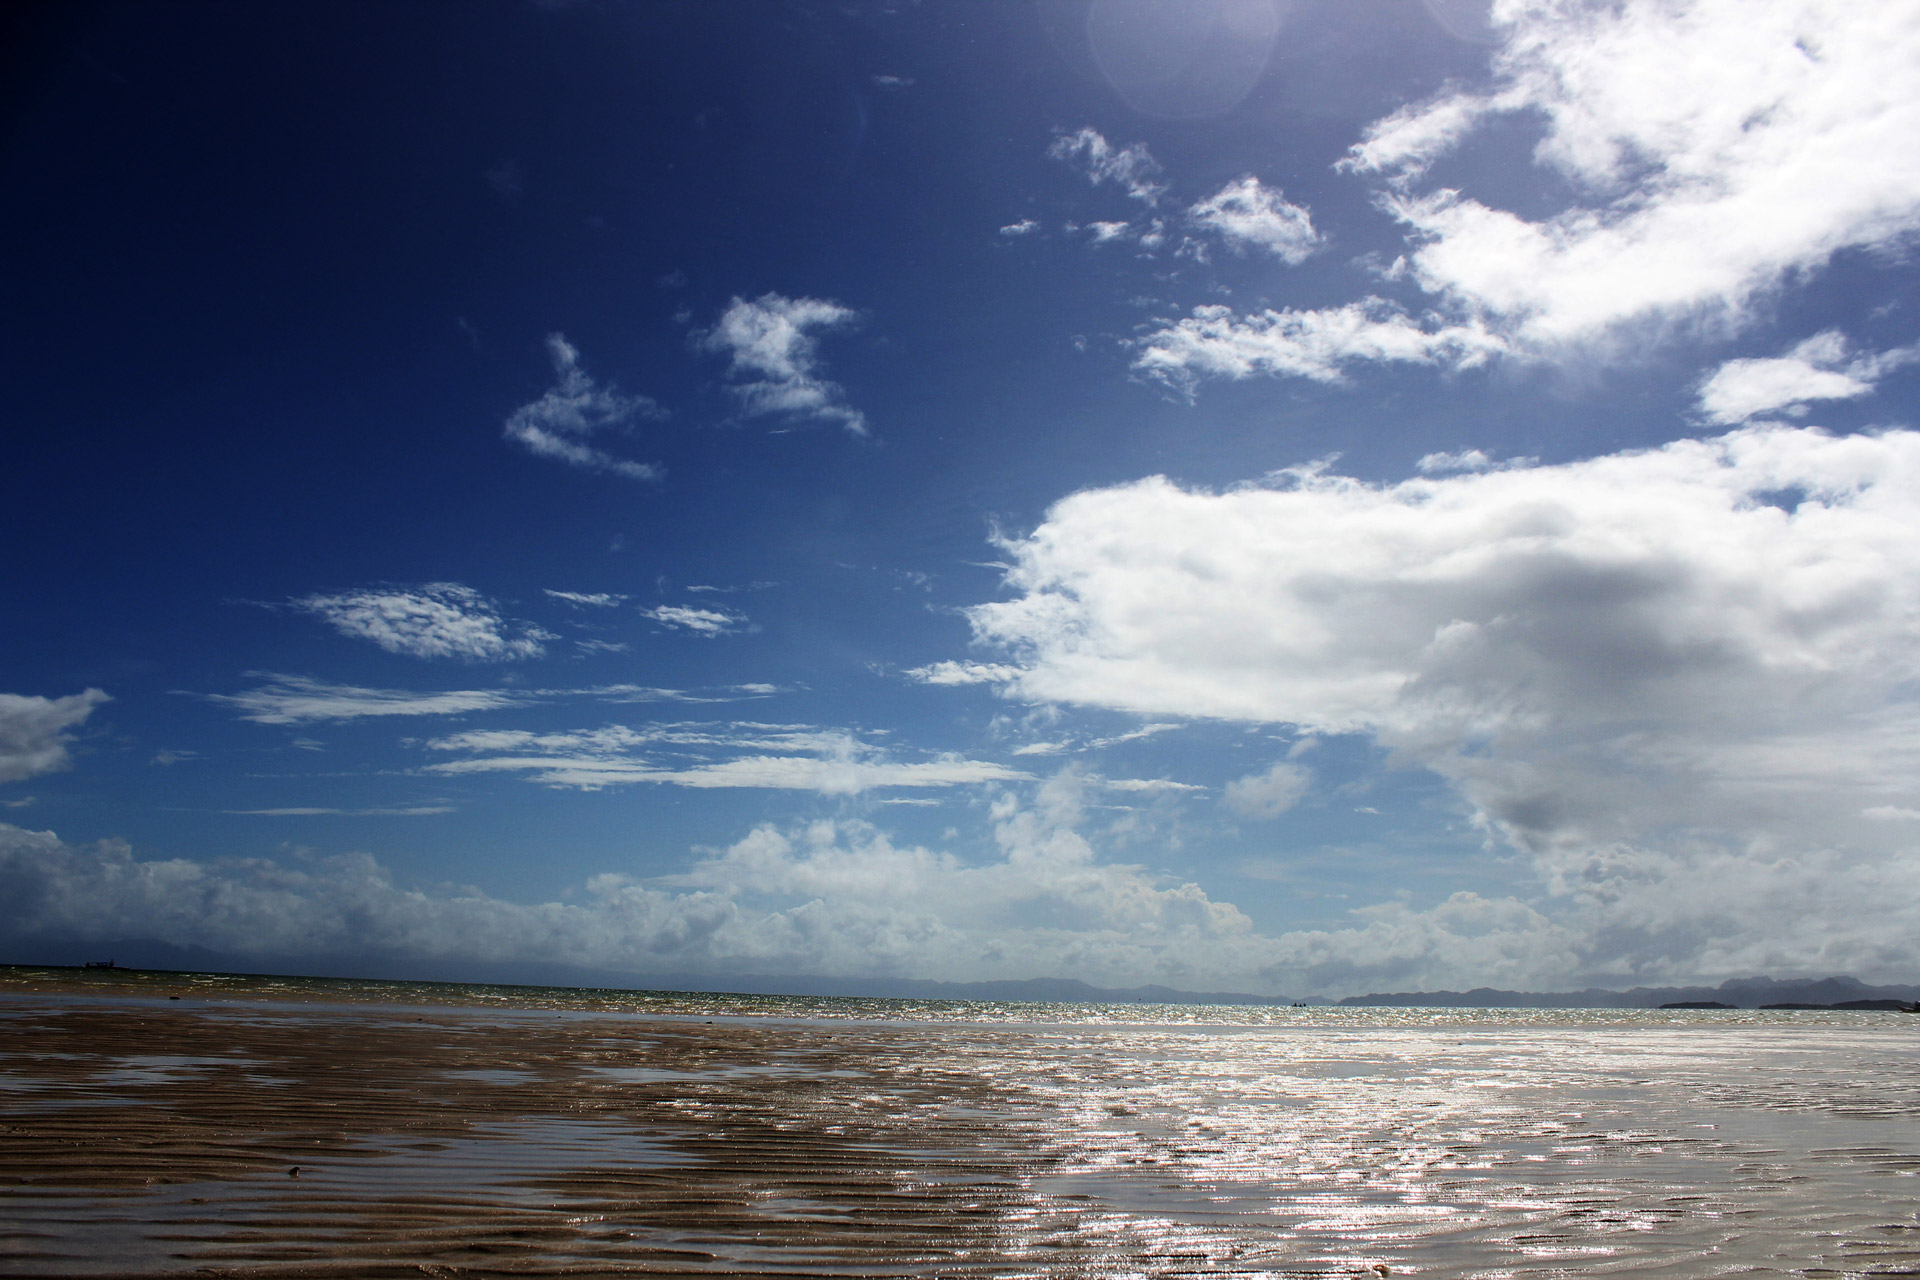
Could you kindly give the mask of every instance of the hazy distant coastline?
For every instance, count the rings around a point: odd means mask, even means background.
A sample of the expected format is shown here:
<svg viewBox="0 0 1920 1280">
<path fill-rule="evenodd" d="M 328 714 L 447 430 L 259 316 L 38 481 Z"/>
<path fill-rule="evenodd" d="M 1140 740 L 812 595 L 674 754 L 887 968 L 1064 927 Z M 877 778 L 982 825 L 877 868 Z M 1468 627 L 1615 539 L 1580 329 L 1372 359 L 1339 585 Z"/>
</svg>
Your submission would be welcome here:
<svg viewBox="0 0 1920 1280">
<path fill-rule="evenodd" d="M 141 941 L 0 949 L 0 967 L 78 966 L 87 961 L 112 959 L 129 969 L 514 985 L 775 995 L 1034 1002 L 1148 1003 L 1276 1006 L 1307 1005 L 1478 1008 L 1653 1008 L 1682 1002 L 1715 1003 L 1746 1009 L 1785 1005 L 1819 1008 L 1860 1001 L 1920 1002 L 1920 985 L 1869 985 L 1849 976 L 1776 980 L 1770 977 L 1733 978 L 1716 986 L 1635 987 L 1624 991 L 1599 988 L 1554 992 L 1531 992 L 1489 988 L 1373 993 L 1343 997 L 1184 990 L 1155 984 L 1109 989 L 1066 977 L 956 982 L 925 979 L 748 974 L 622 973 L 569 966 L 437 964 L 398 956 L 363 956 L 352 962 L 332 957 L 239 958 L 203 949 Z"/>
<path fill-rule="evenodd" d="M 1638 987 L 1625 991 L 1590 988 L 1577 991 L 1543 993 L 1477 988 L 1465 992 L 1447 991 L 1376 993 L 1345 998 L 1336 1003 L 1351 1006 L 1565 1008 L 1656 1008 L 1666 1004 L 1713 1002 L 1746 1009 L 1783 1005 L 1824 1008 L 1856 1001 L 1900 1001 L 1910 1003 L 1920 999 L 1920 986 L 1902 985 L 1873 986 L 1846 975 L 1825 978 L 1776 980 L 1769 977 L 1731 979 L 1717 986 Z"/>
</svg>

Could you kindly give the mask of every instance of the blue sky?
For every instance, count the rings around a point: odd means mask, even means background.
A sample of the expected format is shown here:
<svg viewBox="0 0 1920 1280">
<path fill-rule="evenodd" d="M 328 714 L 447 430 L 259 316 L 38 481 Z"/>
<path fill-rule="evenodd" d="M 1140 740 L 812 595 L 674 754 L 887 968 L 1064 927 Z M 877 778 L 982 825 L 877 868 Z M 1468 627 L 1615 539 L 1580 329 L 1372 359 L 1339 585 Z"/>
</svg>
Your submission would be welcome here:
<svg viewBox="0 0 1920 1280">
<path fill-rule="evenodd" d="M 149 938 L 260 963 L 386 955 L 395 966 L 571 965 L 629 974 L 973 978 L 1053 976 L 1302 994 L 1416 987 L 1610 985 L 1836 972 L 1909 982 L 1919 970 L 1920 343 L 1911 255 L 1920 219 L 1920 7 L 1855 4 L 1049 0 L 1038 4 L 55 5 L 15 9 L 0 148 L 9 473 L 0 674 L 0 930 L 18 960 L 97 940 Z"/>
</svg>

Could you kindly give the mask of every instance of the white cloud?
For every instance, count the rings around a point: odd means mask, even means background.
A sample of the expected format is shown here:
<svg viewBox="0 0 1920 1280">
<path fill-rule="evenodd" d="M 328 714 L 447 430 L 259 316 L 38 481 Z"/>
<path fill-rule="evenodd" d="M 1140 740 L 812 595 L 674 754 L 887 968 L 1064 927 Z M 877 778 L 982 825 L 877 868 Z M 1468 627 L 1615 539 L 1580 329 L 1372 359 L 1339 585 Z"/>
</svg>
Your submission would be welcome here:
<svg viewBox="0 0 1920 1280">
<path fill-rule="evenodd" d="M 678 875 L 649 883 L 614 874 L 595 876 L 569 902 L 512 903 L 468 889 L 427 893 L 398 886 L 386 869 L 364 854 L 278 863 L 260 858 L 214 861 L 137 859 L 124 843 L 72 846 L 52 835 L 0 824 L 0 936 L 111 940 L 139 937 L 248 957 L 354 957 L 372 953 L 469 962 L 546 962 L 631 972 L 892 975 L 968 979 L 1063 974 L 1097 982 L 1193 985 L 1227 972 L 1256 983 L 1265 947 L 1237 908 L 1134 865 L 1104 863 L 1079 831 L 1081 782 L 1070 775 L 1041 788 L 1031 804 L 1005 798 L 992 813 L 992 852 L 982 860 L 901 844 L 861 822 L 819 822 L 788 829 L 761 825 L 727 848 L 706 851 Z"/>
<path fill-rule="evenodd" d="M 1166 186 L 1158 181 L 1162 169 L 1142 142 L 1116 148 L 1094 129 L 1087 127 L 1073 133 L 1056 136 L 1047 153 L 1049 157 L 1070 164 L 1085 173 L 1092 184 L 1114 183 L 1131 197 L 1153 206 L 1166 191 Z"/>
<path fill-rule="evenodd" d="M 1250 175 L 1228 184 L 1209 198 L 1188 207 L 1188 217 L 1202 227 L 1220 236 L 1231 247 L 1240 253 L 1249 248 L 1262 249 L 1292 266 L 1309 258 L 1320 243 L 1308 210 L 1287 201 L 1281 191 L 1264 187 L 1256 177 Z"/>
<path fill-rule="evenodd" d="M 583 607 L 604 608 L 615 607 L 624 602 L 628 597 L 622 594 L 602 592 L 596 593 L 583 593 L 550 589 L 543 589 L 545 595 L 569 604 Z"/>
<path fill-rule="evenodd" d="M 1896 249 L 1920 230 L 1920 93 L 1920 11 L 1903 4 L 1822 3 L 1817 0 L 1628 0 L 1595 6 L 1555 0 L 1503 0 L 1493 12 L 1501 43 L 1485 90 L 1453 90 L 1375 122 L 1340 167 L 1378 182 L 1377 202 L 1407 230 L 1407 253 L 1386 275 L 1422 289 L 1430 312 L 1418 320 L 1364 315 L 1381 340 L 1335 343 L 1331 356 L 1319 332 L 1352 308 L 1236 316 L 1213 307 L 1140 339 L 1140 369 L 1183 386 L 1200 377 L 1297 376 L 1328 382 L 1342 361 L 1410 360 L 1456 368 L 1490 358 L 1554 359 L 1577 350 L 1606 358 L 1637 350 L 1681 324 L 1724 333 L 1747 323 L 1756 301 L 1818 269 L 1845 249 Z M 1554 171 L 1566 193 L 1557 212 L 1525 214 L 1483 203 L 1469 181 L 1450 187 L 1428 183 L 1428 170 L 1497 117 L 1526 116 L 1544 130 L 1529 159 Z"/>
<path fill-rule="evenodd" d="M 423 658 L 451 657 L 474 662 L 504 661 L 542 656 L 545 642 L 557 637 L 531 624 L 505 621 L 491 601 L 469 587 L 454 583 L 433 583 L 414 588 L 383 587 L 301 597 L 288 602 L 291 607 L 318 616 L 344 635 L 369 640 L 390 652 Z"/>
<path fill-rule="evenodd" d="M 0 693 L 0 783 L 17 781 L 69 768 L 71 762 L 67 748 L 71 730 L 85 721 L 96 706 L 112 699 L 100 689 L 90 688 L 77 694 L 54 698 Z"/>
<path fill-rule="evenodd" d="M 1100 777 L 1088 779 L 1093 783 L 1106 789 L 1124 792 L 1172 792 L 1203 793 L 1208 789 L 1201 785 L 1184 783 L 1168 779 L 1117 779 Z"/>
<path fill-rule="evenodd" d="M 1783 357 L 1763 359 L 1737 359 L 1723 363 L 1699 388 L 1699 406 L 1707 420 L 1727 426 L 1779 411 L 1799 417 L 1813 401 L 1857 398 L 1871 393 L 1881 375 L 1920 357 L 1920 347 L 1908 347 L 1882 353 L 1866 353 L 1851 356 L 1843 334 L 1829 329 L 1798 344 Z"/>
<path fill-rule="evenodd" d="M 698 692 L 625 684 L 560 689 L 419 691 L 380 689 L 330 683 L 299 676 L 256 672 L 249 675 L 266 683 L 236 695 L 206 694 L 206 700 L 237 708 L 244 719 L 263 724 L 294 724 L 395 716 L 461 715 L 515 708 L 554 700 L 585 699 L 612 704 L 678 703 L 683 704 L 717 703 L 762 697 L 784 691 L 778 686 L 758 682 Z"/>
<path fill-rule="evenodd" d="M 454 715 L 495 710 L 520 705 L 529 699 L 527 694 L 502 690 L 472 690 L 421 692 L 370 688 L 329 683 L 302 676 L 252 673 L 268 683 L 236 695 L 206 695 L 209 701 L 237 708 L 244 719 L 263 724 L 294 724 L 393 716 Z"/>
<path fill-rule="evenodd" d="M 909 679 L 919 683 L 952 686 L 1009 682 L 1019 676 L 1020 668 L 1002 664 L 987 664 L 945 660 L 930 665 L 906 670 L 903 674 Z"/>
<path fill-rule="evenodd" d="M 742 788 L 813 791 L 833 795 L 851 795 L 884 788 L 957 786 L 1022 779 L 1028 775 L 998 764 L 945 755 L 918 761 L 900 761 L 848 731 L 737 722 L 728 724 L 682 723 L 541 734 L 511 730 L 465 732 L 428 742 L 428 749 L 465 757 L 428 764 L 429 771 L 441 774 L 522 773 L 541 785 L 589 790 L 648 782 L 703 789 Z"/>
<path fill-rule="evenodd" d="M 685 606 L 664 605 L 641 610 L 641 615 L 665 626 L 687 630 L 701 635 L 714 636 L 737 630 L 747 621 L 744 617 L 719 610 Z"/>
<path fill-rule="evenodd" d="M 1224 799 L 1228 807 L 1242 816 L 1255 819 L 1273 819 L 1285 813 L 1303 798 L 1311 788 L 1312 774 L 1306 767 L 1282 761 L 1264 772 L 1244 777 L 1229 783 L 1225 790 Z"/>
<path fill-rule="evenodd" d="M 505 421 L 504 435 L 536 454 L 589 470 L 602 471 L 644 481 L 658 479 L 658 467 L 621 458 L 586 442 L 597 433 L 626 431 L 637 418 L 658 418 L 666 415 L 655 402 L 645 396 L 623 396 L 612 388 L 597 385 L 579 365 L 579 352 L 559 333 L 548 336 L 547 343 L 555 374 L 555 385 L 534 401 L 517 408 Z"/>
<path fill-rule="evenodd" d="M 1416 464 L 1416 469 L 1423 474 L 1442 474 L 1452 472 L 1484 471 L 1493 466 L 1493 458 L 1480 449 L 1470 449 L 1453 453 L 1437 452 L 1423 455 Z"/>
<path fill-rule="evenodd" d="M 1002 236 L 1012 238 L 1023 237 L 1037 233 L 1040 229 L 1040 224 L 1032 218 L 1025 218 L 1017 222 L 1000 227 L 998 233 Z"/>
<path fill-rule="evenodd" d="M 1130 224 L 1124 221 L 1096 221 L 1085 225 L 1084 230 L 1091 234 L 1092 243 L 1096 245 L 1106 244 L 1112 241 L 1126 239 L 1131 229 Z"/>
<path fill-rule="evenodd" d="M 838 303 L 824 299 L 789 298 L 770 292 L 751 302 L 735 296 L 712 329 L 697 339 L 699 348 L 729 356 L 733 391 L 747 415 L 835 421 L 857 436 L 867 434 L 865 415 L 845 402 L 843 388 L 821 376 L 816 333 L 843 328 L 858 319 L 858 313 Z"/>
<path fill-rule="evenodd" d="M 977 637 L 1022 667 L 1012 691 L 1035 700 L 1299 726 L 1308 732 L 1368 734 L 1401 764 L 1434 770 L 1490 834 L 1531 858 L 1539 892 L 1529 903 L 1478 905 L 1517 949 L 1553 943 L 1531 963 L 1534 978 L 1826 968 L 1880 971 L 1920 962 L 1920 863 L 1900 824 L 1863 816 L 1863 810 L 1915 807 L 1920 760 L 1920 488 L 1920 433 L 1834 438 L 1814 430 L 1766 426 L 1643 452 L 1372 485 L 1306 468 L 1224 494 L 1185 489 L 1158 478 L 1066 497 L 1031 536 L 1010 543 L 1012 599 L 972 610 Z M 1438 918 L 1384 911 L 1352 938 L 1313 944 L 1362 956 L 1361 938 L 1430 939 Z"/>
<path fill-rule="evenodd" d="M 1199 377 L 1295 376 L 1333 384 L 1345 381 L 1344 366 L 1357 361 L 1383 361 L 1464 368 L 1478 365 L 1505 349 L 1503 341 L 1476 323 L 1450 324 L 1430 315 L 1416 320 L 1382 298 L 1371 298 L 1345 307 L 1302 311 L 1291 309 L 1237 315 L 1228 307 L 1216 304 L 1196 307 L 1190 316 L 1149 333 L 1139 341 L 1134 367 L 1149 376 L 1189 391 Z"/>
<path fill-rule="evenodd" d="M 1909 142 L 1920 126 L 1920 13 L 1908 6 L 1771 0 L 1636 0 L 1609 6 L 1576 6 L 1548 0 L 1514 0 L 1495 10 L 1505 35 L 1490 92 L 1455 92 L 1377 123 L 1352 153 L 1351 169 L 1386 175 L 1397 190 L 1387 204 L 1417 238 L 1410 267 L 1424 288 L 1511 324 L 1522 339 L 1540 346 L 1589 337 L 1625 321 L 1701 314 L 1737 323 L 1753 296 L 1847 248 L 1891 243 L 1920 227 L 1920 162 Z M 1546 126 L 1534 155 L 1589 197 L 1537 222 L 1448 189 L 1415 194 L 1410 184 L 1492 115 L 1530 114 Z"/>
</svg>

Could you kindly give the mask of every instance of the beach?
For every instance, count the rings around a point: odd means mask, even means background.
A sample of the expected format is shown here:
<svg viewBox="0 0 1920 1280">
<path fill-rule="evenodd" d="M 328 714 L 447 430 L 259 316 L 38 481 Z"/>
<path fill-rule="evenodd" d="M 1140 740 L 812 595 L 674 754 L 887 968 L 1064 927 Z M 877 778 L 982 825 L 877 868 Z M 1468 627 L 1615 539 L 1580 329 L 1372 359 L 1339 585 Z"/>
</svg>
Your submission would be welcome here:
<svg viewBox="0 0 1920 1280">
<path fill-rule="evenodd" d="M 580 1274 L 1010 1276 L 1249 1275 L 1912 1274 L 1920 1270 L 1920 1021 L 1889 1014 L 982 1006 L 563 992 L 15 973 L 0 988 L 0 1271 L 23 1275 L 446 1276 Z"/>
</svg>

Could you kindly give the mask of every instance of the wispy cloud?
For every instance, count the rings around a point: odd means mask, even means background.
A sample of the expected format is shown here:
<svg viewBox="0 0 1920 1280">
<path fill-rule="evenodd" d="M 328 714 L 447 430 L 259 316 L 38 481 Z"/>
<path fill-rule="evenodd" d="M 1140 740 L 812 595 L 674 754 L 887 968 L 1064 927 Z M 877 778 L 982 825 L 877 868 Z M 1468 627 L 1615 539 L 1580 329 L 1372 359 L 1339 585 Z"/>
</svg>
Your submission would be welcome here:
<svg viewBox="0 0 1920 1280">
<path fill-rule="evenodd" d="M 1168 188 L 1159 181 L 1161 167 L 1141 142 L 1118 148 L 1090 126 L 1071 133 L 1062 133 L 1054 139 L 1047 152 L 1049 157 L 1069 164 L 1083 172 L 1094 186 L 1111 183 L 1121 188 L 1129 196 L 1150 206 L 1156 205 Z"/>
<path fill-rule="evenodd" d="M 1312 772 L 1304 766 L 1280 761 L 1264 772 L 1243 777 L 1228 784 L 1223 797 L 1228 808 L 1245 817 L 1259 819 L 1275 818 L 1292 808 L 1311 788 Z"/>
<path fill-rule="evenodd" d="M 587 442 L 598 433 L 628 431 L 636 419 L 665 417 L 665 411 L 646 396 L 624 396 L 612 388 L 599 385 L 580 367 L 578 351 L 559 333 L 548 336 L 547 343 L 555 374 L 555 384 L 538 399 L 515 410 L 505 422 L 504 435 L 538 455 L 589 470 L 605 472 L 643 481 L 658 479 L 659 467 L 619 457 Z"/>
<path fill-rule="evenodd" d="M 1740 359 L 1724 362 L 1699 388 L 1699 408 L 1708 421 L 1729 425 L 1772 413 L 1802 416 L 1811 402 L 1855 398 L 1870 394 L 1883 374 L 1920 359 L 1920 345 L 1878 353 L 1852 353 L 1844 336 L 1838 330 L 1828 330 L 1808 338 L 1778 358 Z"/>
<path fill-rule="evenodd" d="M 1012 681 L 1021 674 L 1019 668 L 1011 665 L 946 660 L 920 667 L 908 669 L 902 673 L 906 678 L 918 683 L 949 686 L 980 684 L 1002 684 Z"/>
<path fill-rule="evenodd" d="M 547 596 L 572 605 L 594 608 L 614 608 L 629 598 L 623 594 L 602 592 L 598 593 L 581 593 L 547 588 L 542 590 Z"/>
<path fill-rule="evenodd" d="M 432 583 L 413 588 L 379 587 L 304 596 L 289 601 L 289 606 L 320 618 L 342 634 L 371 641 L 389 652 L 422 658 L 454 658 L 472 662 L 492 662 L 541 657 L 545 643 L 558 637 L 531 624 L 505 620 L 491 601 L 473 589 L 457 583 Z"/>
<path fill-rule="evenodd" d="M 77 694 L 54 698 L 0 693 L 0 783 L 17 781 L 69 768 L 71 761 L 68 749 L 72 729 L 83 723 L 97 706 L 111 700 L 104 691 L 92 687 Z"/>
<path fill-rule="evenodd" d="M 761 698 L 783 692 L 779 685 L 751 683 L 695 692 L 630 684 L 618 684 L 568 689 L 416 691 L 371 688 L 325 682 L 306 677 L 271 673 L 249 673 L 264 684 L 240 694 L 206 694 L 206 700 L 237 709 L 243 719 L 263 724 L 294 724 L 352 720 L 373 717 L 441 716 L 492 712 L 547 702 L 582 700 L 618 705 L 657 703 L 712 704 Z"/>
<path fill-rule="evenodd" d="M 999 228 L 998 234 L 1004 237 L 1015 238 L 1028 236 L 1037 233 L 1040 229 L 1040 223 L 1031 218 L 1025 218 L 1013 223 L 1005 225 Z"/>
<path fill-rule="evenodd" d="M 790 298 L 771 292 L 751 301 L 735 297 L 713 327 L 695 340 L 700 349 L 729 356 L 733 392 L 747 415 L 837 422 L 854 435 L 867 435 L 866 417 L 846 402 L 843 388 L 822 376 L 817 334 L 843 328 L 858 320 L 858 313 L 838 303 L 824 299 Z"/>
<path fill-rule="evenodd" d="M 428 805 L 427 806 L 356 808 L 314 807 L 297 807 L 221 810 L 224 814 L 246 816 L 431 816 L 455 812 L 454 807 L 445 805 Z"/>
<path fill-rule="evenodd" d="M 261 724 L 293 724 L 349 720 L 373 717 L 455 715 L 496 710 L 525 704 L 533 695 L 516 691 L 482 690 L 422 692 L 382 689 L 329 683 L 305 677 L 267 673 L 251 673 L 267 683 L 235 695 L 209 694 L 206 700 L 238 709 L 242 718 Z"/>
<path fill-rule="evenodd" d="M 717 636 L 742 629 L 748 620 L 743 616 L 719 610 L 690 606 L 664 605 L 640 610 L 641 615 L 667 627 L 690 631 L 700 635 Z"/>
<path fill-rule="evenodd" d="M 694 788 L 745 788 L 812 791 L 824 794 L 851 795 L 877 789 L 956 786 L 1025 779 L 1028 775 L 995 763 L 944 755 L 904 761 L 849 731 L 798 725 L 693 722 L 548 733 L 513 731 L 473 731 L 428 742 L 428 749 L 465 757 L 429 764 L 428 770 L 439 774 L 522 773 L 544 786 L 590 790 L 642 782 Z"/>
<path fill-rule="evenodd" d="M 1208 789 L 1204 786 L 1167 779 L 1119 779 L 1100 777 L 1090 777 L 1089 781 L 1109 790 L 1137 793 L 1203 793 Z"/>
</svg>

